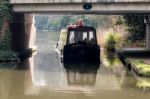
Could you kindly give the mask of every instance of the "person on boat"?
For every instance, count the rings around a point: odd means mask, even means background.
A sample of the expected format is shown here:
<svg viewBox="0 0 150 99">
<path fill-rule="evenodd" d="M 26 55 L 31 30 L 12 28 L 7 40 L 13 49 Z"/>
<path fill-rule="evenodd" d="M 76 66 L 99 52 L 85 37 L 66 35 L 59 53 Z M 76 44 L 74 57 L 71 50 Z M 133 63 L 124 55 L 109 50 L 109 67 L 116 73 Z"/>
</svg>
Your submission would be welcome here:
<svg viewBox="0 0 150 99">
<path fill-rule="evenodd" d="M 66 27 L 70 28 L 73 28 L 80 27 L 84 26 L 84 23 L 82 18 L 81 18 L 77 20 L 75 24 L 70 24 Z"/>
<path fill-rule="evenodd" d="M 76 26 L 81 27 L 79 26 L 84 26 L 84 23 L 82 18 L 78 19 L 76 22 Z"/>
</svg>

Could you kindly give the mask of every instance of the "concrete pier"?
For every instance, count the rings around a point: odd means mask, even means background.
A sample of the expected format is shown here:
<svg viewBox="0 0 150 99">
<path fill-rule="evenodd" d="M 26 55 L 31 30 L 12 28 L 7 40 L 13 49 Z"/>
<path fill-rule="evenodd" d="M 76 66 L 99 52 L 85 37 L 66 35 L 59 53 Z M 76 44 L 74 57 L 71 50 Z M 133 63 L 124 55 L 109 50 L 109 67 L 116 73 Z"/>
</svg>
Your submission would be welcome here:
<svg viewBox="0 0 150 99">
<path fill-rule="evenodd" d="M 12 33 L 12 42 L 11 46 L 14 51 L 21 51 L 29 47 L 30 34 L 31 30 L 32 20 L 33 19 L 32 15 L 28 14 L 16 13 L 13 14 L 13 19 L 10 25 Z"/>
</svg>

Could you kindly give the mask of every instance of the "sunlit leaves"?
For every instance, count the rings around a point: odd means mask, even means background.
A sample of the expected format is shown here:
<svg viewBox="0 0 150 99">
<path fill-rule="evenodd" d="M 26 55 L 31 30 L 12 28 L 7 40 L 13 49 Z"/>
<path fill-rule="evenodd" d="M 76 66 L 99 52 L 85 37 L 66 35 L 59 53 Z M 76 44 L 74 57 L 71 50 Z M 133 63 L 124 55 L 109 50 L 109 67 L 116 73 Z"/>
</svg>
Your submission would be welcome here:
<svg viewBox="0 0 150 99">
<path fill-rule="evenodd" d="M 149 76 L 150 76 L 150 64 L 143 62 L 145 61 L 141 61 L 137 60 L 139 61 L 134 61 L 134 64 L 139 71 L 140 72 L 144 75 Z"/>
</svg>

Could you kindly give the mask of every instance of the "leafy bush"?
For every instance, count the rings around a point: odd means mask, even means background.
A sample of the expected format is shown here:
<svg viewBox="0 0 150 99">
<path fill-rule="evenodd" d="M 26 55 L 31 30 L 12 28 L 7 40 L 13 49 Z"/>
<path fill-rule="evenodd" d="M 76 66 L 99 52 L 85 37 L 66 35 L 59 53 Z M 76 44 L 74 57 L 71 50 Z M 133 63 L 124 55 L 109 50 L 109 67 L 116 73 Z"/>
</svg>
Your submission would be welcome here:
<svg viewBox="0 0 150 99">
<path fill-rule="evenodd" d="M 8 60 L 11 61 L 16 60 L 16 57 L 15 59 L 14 54 L 10 49 L 9 44 L 10 46 L 11 32 L 10 33 L 9 28 L 6 28 L 4 32 L 3 34 L 2 32 L 2 37 L 0 39 L 0 61 L 4 61 Z M 10 22 L 11 18 L 11 8 L 9 2 L 9 0 L 1 0 L 0 5 L 0 31 L 2 27 L 2 24 L 3 26 L 5 20 L 9 20 Z"/>
<path fill-rule="evenodd" d="M 114 52 L 116 47 L 119 48 L 120 48 L 122 44 L 121 43 L 121 37 L 116 33 L 108 33 L 108 34 L 105 39 L 105 43 L 104 47 L 106 51 L 113 51 Z"/>
<path fill-rule="evenodd" d="M 4 23 L 5 20 L 10 20 L 11 18 L 10 19 L 11 13 L 11 8 L 9 2 L 9 0 L 1 0 L 0 5 L 0 29 Z M 9 49 L 9 44 L 11 36 L 11 34 L 9 30 L 10 29 L 5 29 L 5 31 L 6 32 L 2 33 L 2 37 L 0 39 L 0 50 L 4 50 Z"/>
<path fill-rule="evenodd" d="M 126 39 L 128 41 L 132 44 L 131 45 L 135 44 L 134 45 L 142 47 L 144 45 L 144 42 L 143 42 L 146 36 L 146 24 L 144 22 L 144 15 L 125 15 L 124 17 L 123 15 L 125 22 L 124 20 L 126 27 L 127 25 L 127 31 L 128 33 Z M 141 43 L 137 43 L 140 42 L 141 41 Z M 128 42 L 127 43 L 128 46 Z M 142 42 L 143 44 L 141 44 Z"/>
<path fill-rule="evenodd" d="M 10 37 L 11 39 L 11 32 L 8 30 L 6 30 L 3 36 L 0 40 L 0 50 L 5 50 L 9 49 L 10 39 L 11 41 Z"/>
<path fill-rule="evenodd" d="M 7 17 L 7 19 L 11 19 L 10 18 L 11 14 L 10 16 L 11 8 L 9 2 L 9 0 L 2 0 L 0 3 L 0 18 Z"/>
<path fill-rule="evenodd" d="M 148 64 L 143 61 L 135 61 L 134 63 L 136 67 L 142 74 L 146 76 L 150 76 L 150 64 Z"/>
<path fill-rule="evenodd" d="M 7 63 L 8 59 L 10 61 L 16 61 L 17 59 L 15 56 L 14 52 L 10 51 L 12 50 L 7 50 L 3 51 L 5 50 L 0 50 L 0 61 L 6 61 Z"/>
<path fill-rule="evenodd" d="M 9 2 L 9 0 L 4 0 L 0 1 L 0 29 L 2 25 L 4 20 L 4 17 L 8 20 L 12 19 L 11 18 L 11 8 Z"/>
<path fill-rule="evenodd" d="M 121 47 L 121 43 L 120 40 L 121 42 L 121 37 L 116 33 L 109 33 L 106 35 L 104 47 L 104 51 L 106 56 L 106 62 L 104 63 L 108 62 L 106 63 L 112 66 L 116 63 L 116 56 L 115 51 L 116 47 L 119 48 L 117 47 Z"/>
</svg>

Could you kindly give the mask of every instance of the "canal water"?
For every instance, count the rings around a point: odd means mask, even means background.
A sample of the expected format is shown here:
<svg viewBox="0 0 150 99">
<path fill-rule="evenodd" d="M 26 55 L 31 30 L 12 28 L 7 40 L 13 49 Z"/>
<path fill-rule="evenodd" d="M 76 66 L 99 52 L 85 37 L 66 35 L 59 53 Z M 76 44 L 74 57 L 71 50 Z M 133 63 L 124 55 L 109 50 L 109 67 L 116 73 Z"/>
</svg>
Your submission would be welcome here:
<svg viewBox="0 0 150 99">
<path fill-rule="evenodd" d="M 141 83 L 144 78 L 139 77 L 126 71 L 125 69 L 118 59 L 105 58 L 105 55 L 101 56 L 101 64 L 97 65 L 78 64 L 75 65 L 73 64 L 69 67 L 62 64 L 59 57 L 55 51 L 55 47 L 57 40 L 58 42 L 59 33 L 52 31 L 38 31 L 36 35 L 36 39 L 35 44 L 37 47 L 37 51 L 30 59 L 18 64 L 10 63 L 0 63 L 1 67 L 7 67 L 0 69 L 0 99 L 150 99 L 150 94 L 149 90 L 145 87 L 138 87 L 138 84 Z"/>
</svg>

